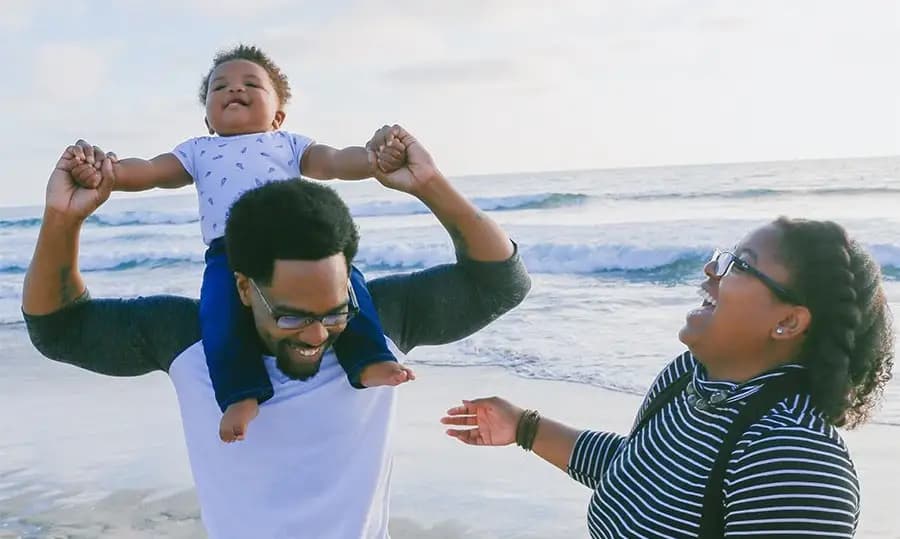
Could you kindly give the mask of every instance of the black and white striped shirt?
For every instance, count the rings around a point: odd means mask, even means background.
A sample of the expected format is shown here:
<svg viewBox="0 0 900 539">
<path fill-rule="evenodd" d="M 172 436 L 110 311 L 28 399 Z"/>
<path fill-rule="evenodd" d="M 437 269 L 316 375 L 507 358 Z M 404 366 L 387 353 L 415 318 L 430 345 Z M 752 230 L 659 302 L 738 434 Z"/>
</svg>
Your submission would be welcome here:
<svg viewBox="0 0 900 539">
<path fill-rule="evenodd" d="M 732 423 L 744 399 L 770 380 L 802 366 L 786 365 L 741 384 L 707 381 L 705 369 L 687 352 L 668 365 L 651 387 L 641 411 L 647 406 L 647 402 L 684 373 L 692 370 L 695 390 L 706 399 L 719 390 L 734 391 L 729 398 L 717 406 L 703 410 L 689 403 L 684 390 L 665 406 L 632 438 L 609 432 L 584 431 L 579 435 L 570 458 L 569 475 L 594 490 L 588 513 L 588 526 L 592 538 L 658 537 L 689 538 L 697 536 L 706 482 L 728 426 Z M 746 430 L 738 442 L 727 466 L 724 485 L 725 537 L 852 537 L 859 517 L 859 488 L 855 470 L 843 440 L 804 394 L 785 399 Z"/>
</svg>

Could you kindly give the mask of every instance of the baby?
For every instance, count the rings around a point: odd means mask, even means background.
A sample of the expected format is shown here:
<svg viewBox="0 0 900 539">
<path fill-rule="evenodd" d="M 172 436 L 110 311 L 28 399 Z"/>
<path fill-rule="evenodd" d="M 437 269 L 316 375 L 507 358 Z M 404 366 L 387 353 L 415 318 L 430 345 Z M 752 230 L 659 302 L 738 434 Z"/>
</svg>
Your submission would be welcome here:
<svg viewBox="0 0 900 539">
<path fill-rule="evenodd" d="M 288 80 L 279 68 L 258 47 L 241 45 L 217 55 L 201 86 L 200 99 L 206 109 L 206 123 L 210 136 L 194 138 L 180 144 L 173 151 L 147 160 L 132 158 L 114 161 L 114 190 L 139 191 L 155 188 L 177 188 L 193 183 L 197 187 L 203 240 L 208 246 L 200 298 L 201 336 L 216 400 L 223 411 L 219 429 L 220 438 L 227 443 L 243 439 L 260 403 L 273 396 L 273 389 L 265 367 L 251 312 L 242 305 L 226 256 L 224 236 L 229 207 L 243 193 L 266 182 L 292 179 L 302 175 L 310 178 L 356 180 L 374 176 L 376 166 L 389 173 L 403 165 L 406 148 L 395 138 L 377 152 L 359 146 L 339 150 L 313 141 L 308 137 L 280 130 L 285 118 L 284 107 L 291 96 Z M 385 342 L 384 333 L 361 272 L 353 266 L 350 273 L 350 303 L 346 311 L 319 317 L 280 315 L 273 313 L 260 283 L 251 282 L 270 311 L 273 324 L 278 332 L 296 333 L 317 322 L 329 329 L 345 328 L 334 343 L 335 352 L 352 385 L 357 388 L 399 384 L 415 378 L 411 370 L 398 363 Z M 78 156 L 84 162 L 73 170 L 75 180 L 88 188 L 100 183 L 99 164 L 86 156 Z M 295 350 L 308 365 L 321 360 L 325 346 L 314 349 Z"/>
</svg>

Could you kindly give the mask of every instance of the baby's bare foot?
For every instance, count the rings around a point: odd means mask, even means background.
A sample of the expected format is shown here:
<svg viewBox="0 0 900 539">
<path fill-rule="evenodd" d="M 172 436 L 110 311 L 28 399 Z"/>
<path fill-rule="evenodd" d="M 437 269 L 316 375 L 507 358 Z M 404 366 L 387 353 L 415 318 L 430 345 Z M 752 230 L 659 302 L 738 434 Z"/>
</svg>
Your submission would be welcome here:
<svg viewBox="0 0 900 539">
<path fill-rule="evenodd" d="M 360 375 L 360 382 L 364 387 L 387 386 L 395 386 L 415 379 L 415 374 L 411 369 L 395 361 L 384 361 L 367 365 L 362 371 Z"/>
<path fill-rule="evenodd" d="M 222 441 L 228 443 L 236 441 L 244 440 L 248 425 L 258 414 L 259 408 L 256 398 L 252 398 L 239 401 L 229 405 L 222 417 L 220 424 L 219 434 Z"/>
</svg>

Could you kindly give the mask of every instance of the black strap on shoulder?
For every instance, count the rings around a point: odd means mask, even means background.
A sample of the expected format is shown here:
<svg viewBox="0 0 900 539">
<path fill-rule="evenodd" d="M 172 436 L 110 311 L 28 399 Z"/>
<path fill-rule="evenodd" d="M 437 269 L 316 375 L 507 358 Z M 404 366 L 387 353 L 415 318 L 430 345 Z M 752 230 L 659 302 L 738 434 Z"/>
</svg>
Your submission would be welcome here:
<svg viewBox="0 0 900 539">
<path fill-rule="evenodd" d="M 667 386 L 648 403 L 644 412 L 637 423 L 633 428 L 630 435 L 631 438 L 641 429 L 642 429 L 651 418 L 658 413 L 661 408 L 681 393 L 691 380 L 693 375 L 693 369 L 691 368 Z"/>
<path fill-rule="evenodd" d="M 728 431 L 721 446 L 707 482 L 698 538 L 703 539 L 723 538 L 724 534 L 724 506 L 723 491 L 726 468 L 737 442 L 750 426 L 759 420 L 779 402 L 789 396 L 805 392 L 807 386 L 805 370 L 790 371 L 766 383 L 759 391 L 748 397 Z"/>
</svg>

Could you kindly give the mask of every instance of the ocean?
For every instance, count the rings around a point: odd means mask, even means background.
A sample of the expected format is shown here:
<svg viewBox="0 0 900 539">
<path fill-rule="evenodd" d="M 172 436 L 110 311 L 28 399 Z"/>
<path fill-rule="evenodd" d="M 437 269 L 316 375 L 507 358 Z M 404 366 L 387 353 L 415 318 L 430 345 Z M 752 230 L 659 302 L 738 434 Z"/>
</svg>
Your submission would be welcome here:
<svg viewBox="0 0 900 539">
<path fill-rule="evenodd" d="M 520 307 L 469 339 L 451 345 L 418 349 L 408 358 L 411 364 L 465 368 L 494 366 L 525 378 L 573 382 L 640 395 L 663 365 L 683 350 L 676 337 L 686 312 L 701 302 L 695 291 L 702 278 L 702 265 L 714 248 L 733 246 L 746 232 L 781 215 L 838 221 L 866 246 L 881 265 L 894 313 L 900 310 L 900 157 L 866 159 L 801 161 L 489 175 L 454 179 L 455 185 L 510 232 L 533 277 L 533 291 Z M 0 340 L 4 348 L 5 375 L 0 378 L 3 413 L 0 420 L 0 537 L 42 537 L 45 529 L 28 519 L 60 504 L 85 503 L 111 494 L 125 508 L 138 491 L 162 499 L 189 487 L 189 473 L 180 442 L 154 434 L 179 428 L 173 393 L 163 375 L 114 380 L 41 360 L 28 342 L 20 310 L 22 282 L 40 225 L 41 207 L 0 208 Z M 204 248 L 201 240 L 194 192 L 188 189 L 176 195 L 133 198 L 114 195 L 86 225 L 82 235 L 80 266 L 94 297 L 169 294 L 198 296 Z M 447 234 L 419 202 L 371 182 L 331 182 L 347 202 L 360 228 L 361 242 L 357 263 L 370 279 L 390 273 L 412 271 L 454 259 Z M 892 382 L 874 422 L 900 430 L 900 383 Z M 168 526 L 177 526 L 179 516 L 173 508 Z"/>
</svg>

